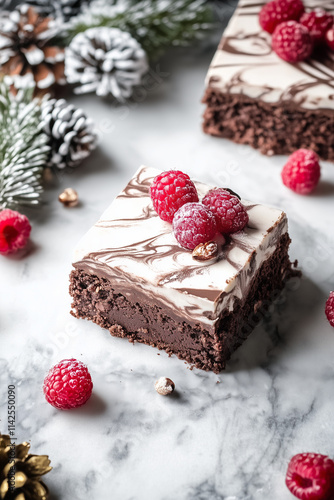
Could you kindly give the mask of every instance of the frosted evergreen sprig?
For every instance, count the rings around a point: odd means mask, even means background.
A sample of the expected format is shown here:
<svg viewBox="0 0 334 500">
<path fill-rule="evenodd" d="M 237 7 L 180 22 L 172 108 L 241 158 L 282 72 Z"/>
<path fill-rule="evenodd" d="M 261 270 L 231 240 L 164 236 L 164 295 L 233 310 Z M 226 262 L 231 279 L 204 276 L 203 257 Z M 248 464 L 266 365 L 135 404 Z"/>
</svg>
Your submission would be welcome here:
<svg viewBox="0 0 334 500">
<path fill-rule="evenodd" d="M 33 98 L 33 88 L 19 90 L 16 96 L 11 93 L 7 84 L 0 82 L 0 208 L 15 208 L 21 205 L 29 206 L 39 204 L 42 191 L 42 174 L 49 154 L 48 137 L 42 130 L 40 102 Z"/>
<path fill-rule="evenodd" d="M 200 39 L 212 27 L 213 19 L 212 10 L 204 0 L 178 0 L 174 1 L 160 0 L 142 0 L 135 2 L 128 0 L 94 0 L 90 5 L 85 7 L 82 13 L 75 17 L 66 25 L 68 37 L 67 44 L 71 41 L 75 35 L 90 28 L 104 26 L 116 28 L 129 33 L 138 41 L 150 57 L 157 58 L 168 48 L 172 46 L 184 46 L 195 40 Z"/>
</svg>

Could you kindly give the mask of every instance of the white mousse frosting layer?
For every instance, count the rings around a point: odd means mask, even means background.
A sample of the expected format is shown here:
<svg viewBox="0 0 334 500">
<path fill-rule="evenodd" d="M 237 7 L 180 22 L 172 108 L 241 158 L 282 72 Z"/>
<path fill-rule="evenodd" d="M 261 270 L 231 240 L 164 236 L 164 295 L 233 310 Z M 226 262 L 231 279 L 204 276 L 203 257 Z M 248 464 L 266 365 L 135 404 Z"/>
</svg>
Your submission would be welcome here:
<svg viewBox="0 0 334 500">
<path fill-rule="evenodd" d="M 180 316 L 192 322 L 214 324 L 223 309 L 233 310 L 236 297 L 242 301 L 246 296 L 249 286 L 257 270 L 273 253 L 281 236 L 287 232 L 287 217 L 281 210 L 242 200 L 249 214 L 249 224 L 242 232 L 235 234 L 226 242 L 223 237 L 218 237 L 219 251 L 217 260 L 199 262 L 193 259 L 191 251 L 181 248 L 174 237 L 171 224 L 161 220 L 154 211 L 149 194 L 149 187 L 153 178 L 161 172 L 153 168 L 140 167 L 130 182 L 104 213 L 99 221 L 89 230 L 76 247 L 74 257 L 74 266 L 98 274 L 102 274 L 115 284 L 115 289 L 123 290 L 134 298 L 137 290 L 143 291 L 150 301 L 163 303 L 178 312 Z M 200 200 L 212 187 L 195 181 Z"/>
<path fill-rule="evenodd" d="M 323 109 L 334 110 L 334 53 L 322 47 L 309 60 L 295 64 L 290 64 L 279 58 L 271 48 L 271 35 L 260 28 L 259 13 L 266 0 L 260 0 L 256 3 L 252 0 L 240 0 L 237 9 L 224 33 L 220 44 L 209 69 L 206 81 L 206 86 L 226 92 L 241 94 L 270 103 L 289 102 L 308 109 Z M 308 11 L 320 7 L 334 14 L 334 0 L 304 0 L 304 5 Z"/>
</svg>

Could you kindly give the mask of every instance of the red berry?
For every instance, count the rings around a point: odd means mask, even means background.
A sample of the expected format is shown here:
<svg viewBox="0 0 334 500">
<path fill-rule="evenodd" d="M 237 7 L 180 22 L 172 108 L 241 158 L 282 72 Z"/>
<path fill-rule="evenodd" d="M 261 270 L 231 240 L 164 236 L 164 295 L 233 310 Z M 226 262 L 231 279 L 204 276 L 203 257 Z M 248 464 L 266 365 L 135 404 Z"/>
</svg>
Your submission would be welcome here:
<svg viewBox="0 0 334 500">
<path fill-rule="evenodd" d="M 213 213 L 201 203 L 185 203 L 176 213 L 173 220 L 173 229 L 175 237 L 180 245 L 185 248 L 192 250 L 201 243 L 205 243 L 211 240 L 217 232 L 216 220 Z"/>
<path fill-rule="evenodd" d="M 309 194 L 315 189 L 318 184 L 320 177 L 320 169 L 319 158 L 317 154 L 310 150 L 304 149 L 299 149 L 292 154 L 283 168 L 281 175 L 284 185 L 299 194 Z"/>
<path fill-rule="evenodd" d="M 327 31 L 325 36 L 325 40 L 329 48 L 333 51 L 334 51 L 334 28 L 332 28 Z"/>
<path fill-rule="evenodd" d="M 75 359 L 65 359 L 51 368 L 44 381 L 43 390 L 47 401 L 54 407 L 62 410 L 76 408 L 81 406 L 87 402 L 91 395 L 93 386 L 91 377 L 86 366 L 82 362 Z"/>
<path fill-rule="evenodd" d="M 325 312 L 328 320 L 331 326 L 334 327 L 334 292 L 331 292 L 328 299 L 326 303 Z"/>
<path fill-rule="evenodd" d="M 194 184 L 190 179 L 188 175 L 180 171 L 171 170 L 162 173 L 155 177 L 150 188 L 150 194 L 154 208 L 162 220 L 172 222 L 174 215 L 180 207 L 189 202 L 198 202 L 198 196 L 196 188 Z"/>
<path fill-rule="evenodd" d="M 292 20 L 298 21 L 303 13 L 305 9 L 301 0 L 273 0 L 263 6 L 260 12 L 259 19 L 260 24 L 263 29 L 269 33 L 273 33 L 276 27 L 281 23 L 285 21 Z"/>
<path fill-rule="evenodd" d="M 320 8 L 313 11 L 305 13 L 302 15 L 299 22 L 307 28 L 311 35 L 316 44 L 325 40 L 326 33 L 329 29 L 333 27 L 334 18 L 333 15 Z"/>
<path fill-rule="evenodd" d="M 295 21 L 288 21 L 280 24 L 274 31 L 272 39 L 272 48 L 280 58 L 288 62 L 293 63 L 305 60 L 311 55 L 313 48 L 313 43 L 312 38 L 306 27 Z"/>
<path fill-rule="evenodd" d="M 0 254 L 7 255 L 25 247 L 30 236 L 31 228 L 28 218 L 16 211 L 5 209 L 0 212 Z"/>
<path fill-rule="evenodd" d="M 224 234 L 231 234 L 242 230 L 247 225 L 249 218 L 244 206 L 242 204 L 238 197 L 232 194 L 228 191 L 221 188 L 217 188 L 209 191 L 201 202 L 210 209 L 216 215 L 217 226 L 219 231 Z"/>
<path fill-rule="evenodd" d="M 324 455 L 311 453 L 302 453 L 294 456 L 291 460 L 288 467 L 286 478 L 286 484 L 291 493 L 301 500 L 333 500 L 334 474 L 334 462 L 328 457 Z"/>
</svg>

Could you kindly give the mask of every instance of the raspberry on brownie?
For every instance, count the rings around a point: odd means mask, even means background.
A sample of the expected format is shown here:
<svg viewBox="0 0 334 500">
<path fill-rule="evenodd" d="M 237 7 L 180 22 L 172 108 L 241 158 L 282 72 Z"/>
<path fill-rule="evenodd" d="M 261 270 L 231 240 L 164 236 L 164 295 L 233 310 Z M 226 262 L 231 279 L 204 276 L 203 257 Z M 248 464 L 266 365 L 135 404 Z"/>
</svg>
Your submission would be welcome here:
<svg viewBox="0 0 334 500">
<path fill-rule="evenodd" d="M 276 27 L 283 22 L 287 21 L 292 20 L 298 21 L 304 12 L 304 6 L 302 0 L 272 0 L 264 5 L 261 9 L 259 16 L 259 22 L 262 28 L 269 33 L 273 33 Z"/>
<path fill-rule="evenodd" d="M 287 21 L 278 25 L 275 30 L 272 37 L 272 48 L 280 58 L 288 62 L 294 63 L 305 60 L 311 55 L 313 48 L 313 41 L 310 33 L 306 27 L 295 21 Z"/>
<path fill-rule="evenodd" d="M 247 224 L 249 220 L 247 212 L 238 197 L 232 194 L 228 191 L 220 188 L 209 191 L 201 202 L 210 209 L 215 214 L 219 231 L 224 234 L 231 234 L 242 230 Z"/>
<path fill-rule="evenodd" d="M 324 10 L 319 8 L 313 11 L 309 12 L 303 14 L 300 19 L 300 23 L 306 27 L 310 33 L 314 41 L 317 43 L 325 41 L 326 34 L 329 29 L 333 28 L 334 20 L 334 16 Z"/>
<path fill-rule="evenodd" d="M 217 233 L 216 220 L 211 209 L 197 201 L 184 204 L 174 216 L 173 224 L 162 220 L 154 208 L 149 191 L 156 178 L 167 174 L 142 166 L 102 216 L 79 243 L 76 249 L 71 277 L 70 292 L 73 299 L 72 314 L 78 318 L 86 318 L 109 330 L 112 335 L 147 344 L 174 354 L 201 369 L 219 372 L 224 368 L 229 357 L 251 332 L 261 317 L 261 306 L 266 308 L 291 275 L 296 275 L 288 256 L 289 240 L 286 215 L 280 210 L 242 200 L 242 207 L 248 217 L 242 219 L 243 229 L 224 236 Z M 199 199 L 204 201 L 212 187 L 194 181 Z M 191 249 L 199 242 L 204 242 L 203 249 L 197 249 L 193 257 Z M 226 208 L 221 201 L 216 206 L 222 210 Z M 211 193 L 206 200 L 212 201 L 216 197 Z M 233 210 L 232 222 L 238 212 Z"/>
<path fill-rule="evenodd" d="M 164 172 L 156 177 L 150 187 L 150 195 L 155 209 L 161 219 L 172 223 L 174 215 L 179 208 L 186 203 L 198 201 L 198 195 L 195 187 L 188 175 L 180 171 L 172 171 Z"/>
</svg>

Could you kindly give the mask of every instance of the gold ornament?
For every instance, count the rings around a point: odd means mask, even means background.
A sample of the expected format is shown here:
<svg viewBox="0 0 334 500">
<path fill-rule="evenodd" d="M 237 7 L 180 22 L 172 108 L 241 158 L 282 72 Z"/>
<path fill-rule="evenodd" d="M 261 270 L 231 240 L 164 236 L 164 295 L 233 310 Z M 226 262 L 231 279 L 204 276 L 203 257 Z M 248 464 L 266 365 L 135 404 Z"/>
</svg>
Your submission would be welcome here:
<svg viewBox="0 0 334 500">
<path fill-rule="evenodd" d="M 48 487 L 40 480 L 41 476 L 47 473 L 52 469 L 48 456 L 44 455 L 35 455 L 29 454 L 30 444 L 26 442 L 18 445 L 11 444 L 11 438 L 7 435 L 0 434 L 0 500 L 47 500 L 48 496 Z"/>
<path fill-rule="evenodd" d="M 64 204 L 64 206 L 68 207 L 72 207 L 77 206 L 79 202 L 78 195 L 78 194 L 74 189 L 70 188 L 66 188 L 59 196 L 59 201 Z"/>
</svg>

